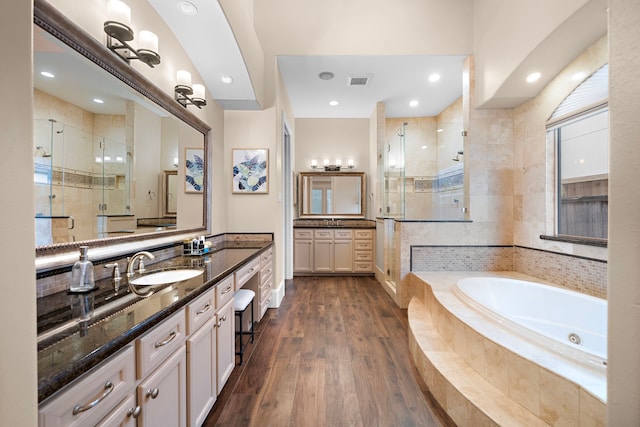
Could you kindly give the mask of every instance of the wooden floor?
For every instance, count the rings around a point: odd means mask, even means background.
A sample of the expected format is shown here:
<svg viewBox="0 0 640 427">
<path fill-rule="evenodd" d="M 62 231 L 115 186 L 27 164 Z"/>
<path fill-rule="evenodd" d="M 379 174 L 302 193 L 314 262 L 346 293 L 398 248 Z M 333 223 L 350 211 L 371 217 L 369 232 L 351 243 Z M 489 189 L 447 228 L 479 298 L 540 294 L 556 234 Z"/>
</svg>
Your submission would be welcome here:
<svg viewBox="0 0 640 427">
<path fill-rule="evenodd" d="M 406 310 L 400 310 L 372 277 L 304 277 L 295 279 L 286 287 L 286 295 L 280 308 L 269 310 L 256 329 L 256 341 L 246 349 L 244 366 L 237 366 L 206 421 L 204 426 L 453 426 L 450 420 L 435 404 L 414 366 L 408 348 Z"/>
</svg>

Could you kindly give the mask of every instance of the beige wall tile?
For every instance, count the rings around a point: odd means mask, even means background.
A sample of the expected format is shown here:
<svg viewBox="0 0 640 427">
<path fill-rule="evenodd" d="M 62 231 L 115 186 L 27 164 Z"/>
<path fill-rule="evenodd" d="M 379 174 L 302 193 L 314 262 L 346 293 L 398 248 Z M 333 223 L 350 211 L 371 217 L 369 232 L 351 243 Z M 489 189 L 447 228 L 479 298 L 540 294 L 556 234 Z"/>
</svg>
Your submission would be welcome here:
<svg viewBox="0 0 640 427">
<path fill-rule="evenodd" d="M 579 416 L 579 387 L 569 382 L 565 379 L 544 369 L 540 369 L 540 417 L 555 427 L 567 426 L 565 427 L 577 427 L 580 425 Z"/>
</svg>

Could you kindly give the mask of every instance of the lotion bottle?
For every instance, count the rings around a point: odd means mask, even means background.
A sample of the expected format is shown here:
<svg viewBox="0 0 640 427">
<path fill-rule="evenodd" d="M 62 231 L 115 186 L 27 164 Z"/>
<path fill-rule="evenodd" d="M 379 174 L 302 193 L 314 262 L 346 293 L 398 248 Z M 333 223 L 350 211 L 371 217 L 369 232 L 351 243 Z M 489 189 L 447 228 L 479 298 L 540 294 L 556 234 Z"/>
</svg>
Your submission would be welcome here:
<svg viewBox="0 0 640 427">
<path fill-rule="evenodd" d="M 95 286 L 94 273 L 94 266 L 88 258 L 88 246 L 80 246 L 80 259 L 73 265 L 72 272 L 70 290 L 72 292 L 84 292 L 92 290 Z"/>
</svg>

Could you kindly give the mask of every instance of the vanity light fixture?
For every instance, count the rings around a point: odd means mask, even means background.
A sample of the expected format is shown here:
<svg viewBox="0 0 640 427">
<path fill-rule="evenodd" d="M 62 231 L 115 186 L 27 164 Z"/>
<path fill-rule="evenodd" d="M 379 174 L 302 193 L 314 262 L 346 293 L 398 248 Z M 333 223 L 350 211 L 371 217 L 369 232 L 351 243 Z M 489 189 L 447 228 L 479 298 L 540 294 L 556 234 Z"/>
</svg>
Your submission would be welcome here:
<svg viewBox="0 0 640 427">
<path fill-rule="evenodd" d="M 129 6 L 120 0 L 109 0 L 107 4 L 107 12 L 108 20 L 104 22 L 104 30 L 107 35 L 107 47 L 128 63 L 133 59 L 140 60 L 152 68 L 160 63 L 160 55 L 157 53 L 158 49 L 158 37 L 153 32 L 144 30 L 139 32 L 139 47 L 137 50 L 128 43 L 134 39 L 134 34 L 131 26 L 131 14 Z"/>
<path fill-rule="evenodd" d="M 347 167 L 350 169 L 353 169 L 355 166 L 354 159 L 348 159 L 347 163 Z"/>
<path fill-rule="evenodd" d="M 191 75 L 188 71 L 182 70 L 177 70 L 177 83 L 174 89 L 174 97 L 176 101 L 186 108 L 189 105 L 193 105 L 200 109 L 204 106 L 206 106 L 205 91 L 205 87 L 200 84 L 195 84 L 191 85 Z"/>
<path fill-rule="evenodd" d="M 173 160 L 173 167 L 177 168 L 179 165 L 179 159 L 178 157 L 174 157 Z"/>
<path fill-rule="evenodd" d="M 312 159 L 311 162 L 310 168 L 314 169 L 318 168 L 318 163 L 316 159 Z"/>
</svg>

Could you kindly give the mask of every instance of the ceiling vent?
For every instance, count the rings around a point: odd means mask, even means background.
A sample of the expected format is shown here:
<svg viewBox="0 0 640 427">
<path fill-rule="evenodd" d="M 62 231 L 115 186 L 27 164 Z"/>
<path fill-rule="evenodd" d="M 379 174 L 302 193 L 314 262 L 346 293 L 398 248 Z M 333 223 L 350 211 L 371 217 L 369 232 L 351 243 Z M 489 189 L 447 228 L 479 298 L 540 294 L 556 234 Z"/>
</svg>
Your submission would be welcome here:
<svg viewBox="0 0 640 427">
<path fill-rule="evenodd" d="M 366 75 L 360 74 L 362 75 L 350 75 L 348 76 L 347 85 L 350 86 L 367 86 L 372 76 L 370 75 Z"/>
</svg>

